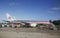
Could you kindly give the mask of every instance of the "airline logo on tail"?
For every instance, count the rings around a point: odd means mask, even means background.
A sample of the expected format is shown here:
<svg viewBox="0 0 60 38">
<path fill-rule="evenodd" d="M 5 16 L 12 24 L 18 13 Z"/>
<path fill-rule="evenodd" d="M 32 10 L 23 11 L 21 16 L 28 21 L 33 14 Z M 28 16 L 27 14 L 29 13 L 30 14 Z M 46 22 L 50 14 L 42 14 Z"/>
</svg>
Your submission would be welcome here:
<svg viewBox="0 0 60 38">
<path fill-rule="evenodd" d="M 13 21 L 14 20 L 9 13 L 6 13 L 7 19 L 9 21 Z"/>
</svg>

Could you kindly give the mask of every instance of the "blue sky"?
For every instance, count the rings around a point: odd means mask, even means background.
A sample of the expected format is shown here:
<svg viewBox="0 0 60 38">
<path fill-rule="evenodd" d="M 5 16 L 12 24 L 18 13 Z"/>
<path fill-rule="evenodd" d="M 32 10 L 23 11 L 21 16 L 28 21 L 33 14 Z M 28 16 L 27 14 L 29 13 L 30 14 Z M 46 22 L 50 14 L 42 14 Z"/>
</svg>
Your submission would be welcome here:
<svg viewBox="0 0 60 38">
<path fill-rule="evenodd" d="M 5 20 L 6 20 L 6 13 L 10 13 L 9 14 L 17 19 L 26 20 L 55 20 L 60 19 L 60 0 L 0 0 L 0 19 Z"/>
</svg>

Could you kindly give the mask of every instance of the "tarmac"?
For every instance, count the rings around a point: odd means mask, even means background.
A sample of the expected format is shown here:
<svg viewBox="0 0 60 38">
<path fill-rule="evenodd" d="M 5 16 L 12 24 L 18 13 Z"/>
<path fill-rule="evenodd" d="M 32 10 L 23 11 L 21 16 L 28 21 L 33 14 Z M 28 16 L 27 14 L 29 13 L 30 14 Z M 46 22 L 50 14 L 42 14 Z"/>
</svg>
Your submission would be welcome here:
<svg viewBox="0 0 60 38">
<path fill-rule="evenodd" d="M 0 28 L 0 38 L 60 38 L 60 30 L 54 31 L 56 30 L 42 30 L 35 28 Z"/>
</svg>

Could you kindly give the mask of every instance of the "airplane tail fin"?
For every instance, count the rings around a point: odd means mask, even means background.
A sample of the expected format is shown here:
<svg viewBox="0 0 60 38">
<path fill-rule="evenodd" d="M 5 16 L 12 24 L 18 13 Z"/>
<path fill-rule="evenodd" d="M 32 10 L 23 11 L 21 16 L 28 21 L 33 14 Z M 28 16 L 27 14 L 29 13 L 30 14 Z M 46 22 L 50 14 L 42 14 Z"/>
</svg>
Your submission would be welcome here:
<svg viewBox="0 0 60 38">
<path fill-rule="evenodd" d="M 8 12 L 6 15 L 7 16 L 7 20 L 10 21 L 14 20 Z"/>
</svg>

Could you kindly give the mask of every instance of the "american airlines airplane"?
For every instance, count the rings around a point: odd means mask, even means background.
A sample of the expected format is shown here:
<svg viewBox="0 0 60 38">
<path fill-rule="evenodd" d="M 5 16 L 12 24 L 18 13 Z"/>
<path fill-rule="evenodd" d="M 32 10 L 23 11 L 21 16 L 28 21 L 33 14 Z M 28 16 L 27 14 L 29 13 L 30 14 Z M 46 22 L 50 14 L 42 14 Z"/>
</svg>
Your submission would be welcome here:
<svg viewBox="0 0 60 38">
<path fill-rule="evenodd" d="M 13 22 L 11 21 L 15 22 L 15 21 L 23 23 L 29 23 L 31 25 L 29 26 L 36 27 L 36 25 L 40 24 L 44 24 L 47 25 L 51 23 L 48 21 L 38 21 L 26 20 L 17 20 L 14 18 L 8 13 L 6 13 L 7 21 L 8 22 Z"/>
<path fill-rule="evenodd" d="M 8 13 L 6 13 L 7 21 L 5 19 L 4 21 L 9 23 L 13 23 L 14 25 L 13 26 L 17 24 L 18 27 L 20 27 L 20 24 L 25 25 L 27 23 L 32 27 L 37 27 L 38 25 L 38 27 L 50 26 L 50 24 L 55 31 L 57 29 L 55 25 L 48 21 L 39 21 L 27 20 L 16 20 L 15 18 L 11 18 L 13 17 Z M 3 24 L 2 26 L 4 26 Z M 42 26 L 40 26 L 41 24 Z M 18 24 L 19 24 L 19 25 L 18 26 Z M 8 26 L 9 26 L 9 25 L 8 24 Z M 43 26 L 43 25 L 44 25 L 45 26 Z"/>
</svg>

